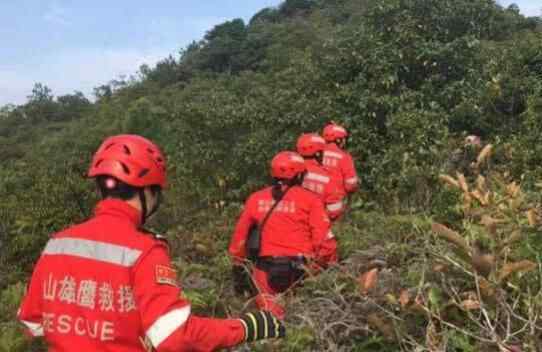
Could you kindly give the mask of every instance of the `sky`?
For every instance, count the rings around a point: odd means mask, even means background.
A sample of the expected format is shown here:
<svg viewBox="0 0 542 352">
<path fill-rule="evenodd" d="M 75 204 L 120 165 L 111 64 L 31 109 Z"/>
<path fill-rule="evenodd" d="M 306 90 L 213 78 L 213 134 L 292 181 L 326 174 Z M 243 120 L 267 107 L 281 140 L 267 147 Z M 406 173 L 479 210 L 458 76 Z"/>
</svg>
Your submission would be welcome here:
<svg viewBox="0 0 542 352">
<path fill-rule="evenodd" d="M 0 0 L 0 106 L 10 103 L 21 104 L 25 102 L 35 82 L 41 82 L 50 87 L 55 95 L 72 94 L 76 89 L 91 97 L 93 88 L 119 77 L 136 73 L 141 65 L 145 63 L 152 65 L 171 54 L 178 57 L 178 52 L 192 41 L 201 39 L 205 33 L 216 25 L 233 18 L 242 18 L 246 21 L 263 8 L 280 4 L 280 0 L 97 0 L 90 1 L 76 0 Z"/>
<path fill-rule="evenodd" d="M 0 106 L 10 103 L 23 104 L 36 82 L 44 83 L 52 89 L 54 95 L 69 94 L 80 90 L 91 99 L 93 88 L 117 78 L 134 74 L 143 63 L 152 65 L 171 54 L 178 58 L 178 51 L 194 40 L 198 40 L 215 25 L 234 18 L 243 18 L 246 22 L 262 8 L 279 5 L 282 0 L 162 0 L 158 1 L 140 0 L 0 0 Z M 516 2 L 524 15 L 542 15 L 542 5 L 540 0 L 499 0 L 503 7 Z"/>
</svg>

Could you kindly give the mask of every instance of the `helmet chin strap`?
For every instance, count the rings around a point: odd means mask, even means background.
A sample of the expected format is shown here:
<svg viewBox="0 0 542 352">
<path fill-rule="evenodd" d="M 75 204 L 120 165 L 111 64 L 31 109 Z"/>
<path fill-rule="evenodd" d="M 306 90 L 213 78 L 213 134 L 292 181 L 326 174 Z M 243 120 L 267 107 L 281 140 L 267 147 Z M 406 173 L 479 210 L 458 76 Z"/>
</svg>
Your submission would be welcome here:
<svg viewBox="0 0 542 352">
<path fill-rule="evenodd" d="M 321 152 L 319 152 L 311 156 L 304 157 L 304 159 L 309 160 L 315 160 L 318 164 L 322 165 L 323 163 L 323 153 Z"/>
<path fill-rule="evenodd" d="M 158 192 L 156 201 L 154 207 L 149 211 L 148 209 L 146 197 L 144 188 L 140 188 L 138 192 L 141 205 L 141 225 L 143 226 L 148 218 L 150 218 L 158 209 L 161 203 L 162 197 L 161 198 L 161 193 L 159 190 Z"/>
<path fill-rule="evenodd" d="M 144 188 L 140 188 L 138 192 L 141 205 L 141 225 L 142 227 L 145 223 L 147 218 L 147 204 Z"/>
<path fill-rule="evenodd" d="M 307 173 L 306 171 L 305 171 L 301 173 L 296 176 L 296 184 L 298 185 L 302 185 L 305 177 Z"/>
<path fill-rule="evenodd" d="M 314 157 L 317 162 L 321 165 L 323 164 L 323 152 L 319 152 L 317 153 L 316 153 Z"/>
</svg>

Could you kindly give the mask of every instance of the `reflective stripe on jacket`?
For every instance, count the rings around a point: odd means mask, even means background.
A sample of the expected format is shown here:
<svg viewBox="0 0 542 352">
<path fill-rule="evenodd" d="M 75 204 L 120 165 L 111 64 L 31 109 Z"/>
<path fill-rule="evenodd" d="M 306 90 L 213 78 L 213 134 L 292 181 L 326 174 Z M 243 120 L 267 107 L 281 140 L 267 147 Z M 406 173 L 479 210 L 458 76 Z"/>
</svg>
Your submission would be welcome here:
<svg viewBox="0 0 542 352">
<path fill-rule="evenodd" d="M 343 180 L 343 186 L 346 193 L 352 193 L 358 190 L 359 185 L 359 181 L 352 156 L 347 152 L 338 147 L 335 143 L 328 143 L 324 152 L 324 156 L 323 163 L 326 168 L 339 173 Z"/>
<path fill-rule="evenodd" d="M 307 170 L 303 183 L 303 187 L 316 193 L 324 203 L 328 216 L 332 219 L 339 217 L 344 211 L 344 200 L 346 193 L 344 189 L 342 177 L 335 172 L 321 165 L 316 160 L 310 159 L 306 159 L 305 163 Z"/>
</svg>

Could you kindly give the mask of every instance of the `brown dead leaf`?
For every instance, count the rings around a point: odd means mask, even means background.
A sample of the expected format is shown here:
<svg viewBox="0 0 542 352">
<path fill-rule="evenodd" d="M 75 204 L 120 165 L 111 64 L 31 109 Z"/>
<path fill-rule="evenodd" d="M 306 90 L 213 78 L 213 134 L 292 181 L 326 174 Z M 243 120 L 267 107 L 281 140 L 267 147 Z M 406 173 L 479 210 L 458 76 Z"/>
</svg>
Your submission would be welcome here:
<svg viewBox="0 0 542 352">
<path fill-rule="evenodd" d="M 447 271 L 448 267 L 444 264 L 440 263 L 438 263 L 433 266 L 433 271 L 436 272 L 443 272 Z"/>
<path fill-rule="evenodd" d="M 482 193 L 486 193 L 487 188 L 486 181 L 485 177 L 481 175 L 480 174 L 477 178 L 476 182 L 476 186 L 478 190 Z"/>
<path fill-rule="evenodd" d="M 475 198 L 482 206 L 487 206 L 488 204 L 488 196 L 487 198 L 485 194 L 482 194 L 478 189 L 471 192 L 471 196 Z"/>
<path fill-rule="evenodd" d="M 513 198 L 516 198 L 520 193 L 520 189 L 519 185 L 517 185 L 515 181 L 506 186 L 506 191 L 509 196 Z"/>
<path fill-rule="evenodd" d="M 491 154 L 493 146 L 490 144 L 489 144 L 485 146 L 479 154 L 477 158 L 476 165 L 476 167 L 479 167 L 484 161 L 488 160 Z"/>
<path fill-rule="evenodd" d="M 375 268 L 361 275 L 358 281 L 359 281 L 360 290 L 363 295 L 367 295 L 376 285 L 378 280 L 378 274 L 379 268 Z"/>
<path fill-rule="evenodd" d="M 492 199 L 491 196 L 491 191 L 490 193 L 489 191 L 484 194 L 483 199 L 485 203 L 485 204 L 489 205 L 490 204 Z"/>
<path fill-rule="evenodd" d="M 479 301 L 477 300 L 471 299 L 467 299 L 463 301 L 462 301 L 460 305 L 461 308 L 465 310 L 476 310 L 480 309 L 481 305 Z"/>
<path fill-rule="evenodd" d="M 538 220 L 536 212 L 534 209 L 529 209 L 531 210 L 528 210 L 526 215 L 527 215 L 528 222 L 530 226 L 535 226 L 538 224 Z"/>
<path fill-rule="evenodd" d="M 433 223 L 432 227 L 432 231 L 444 239 L 460 248 L 464 253 L 464 254 L 468 255 L 470 251 L 470 247 L 465 239 L 458 233 L 450 229 L 444 225 L 437 223 Z"/>
<path fill-rule="evenodd" d="M 484 297 L 489 298 L 494 297 L 496 292 L 494 286 L 487 280 L 483 278 L 480 278 L 479 287 L 480 288 L 480 292 Z"/>
<path fill-rule="evenodd" d="M 518 262 L 508 263 L 503 266 L 499 272 L 498 281 L 501 282 L 507 278 L 514 273 L 523 272 L 527 272 L 533 270 L 537 267 L 537 264 L 529 260 L 523 260 Z"/>
<path fill-rule="evenodd" d="M 495 264 L 495 258 L 493 255 L 487 254 L 473 253 L 471 259 L 471 263 L 474 269 L 480 274 L 486 277 L 492 272 Z"/>
<path fill-rule="evenodd" d="M 460 188 L 458 181 L 449 175 L 444 174 L 440 174 L 442 175 L 439 175 L 439 179 L 444 182 L 454 187 L 459 188 Z"/>
</svg>

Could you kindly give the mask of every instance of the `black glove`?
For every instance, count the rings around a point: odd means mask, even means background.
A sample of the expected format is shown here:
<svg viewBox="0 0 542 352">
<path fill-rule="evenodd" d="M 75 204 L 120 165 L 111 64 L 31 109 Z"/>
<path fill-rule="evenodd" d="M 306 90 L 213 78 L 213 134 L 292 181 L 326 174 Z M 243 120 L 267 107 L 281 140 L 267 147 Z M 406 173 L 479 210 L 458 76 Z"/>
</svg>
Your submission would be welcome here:
<svg viewBox="0 0 542 352">
<path fill-rule="evenodd" d="M 265 311 L 260 311 L 252 313 L 248 313 L 240 317 L 241 322 L 242 321 L 245 328 L 245 341 L 250 342 L 263 339 L 274 338 L 280 338 L 285 337 L 285 327 L 278 319 L 269 312 Z"/>
</svg>

